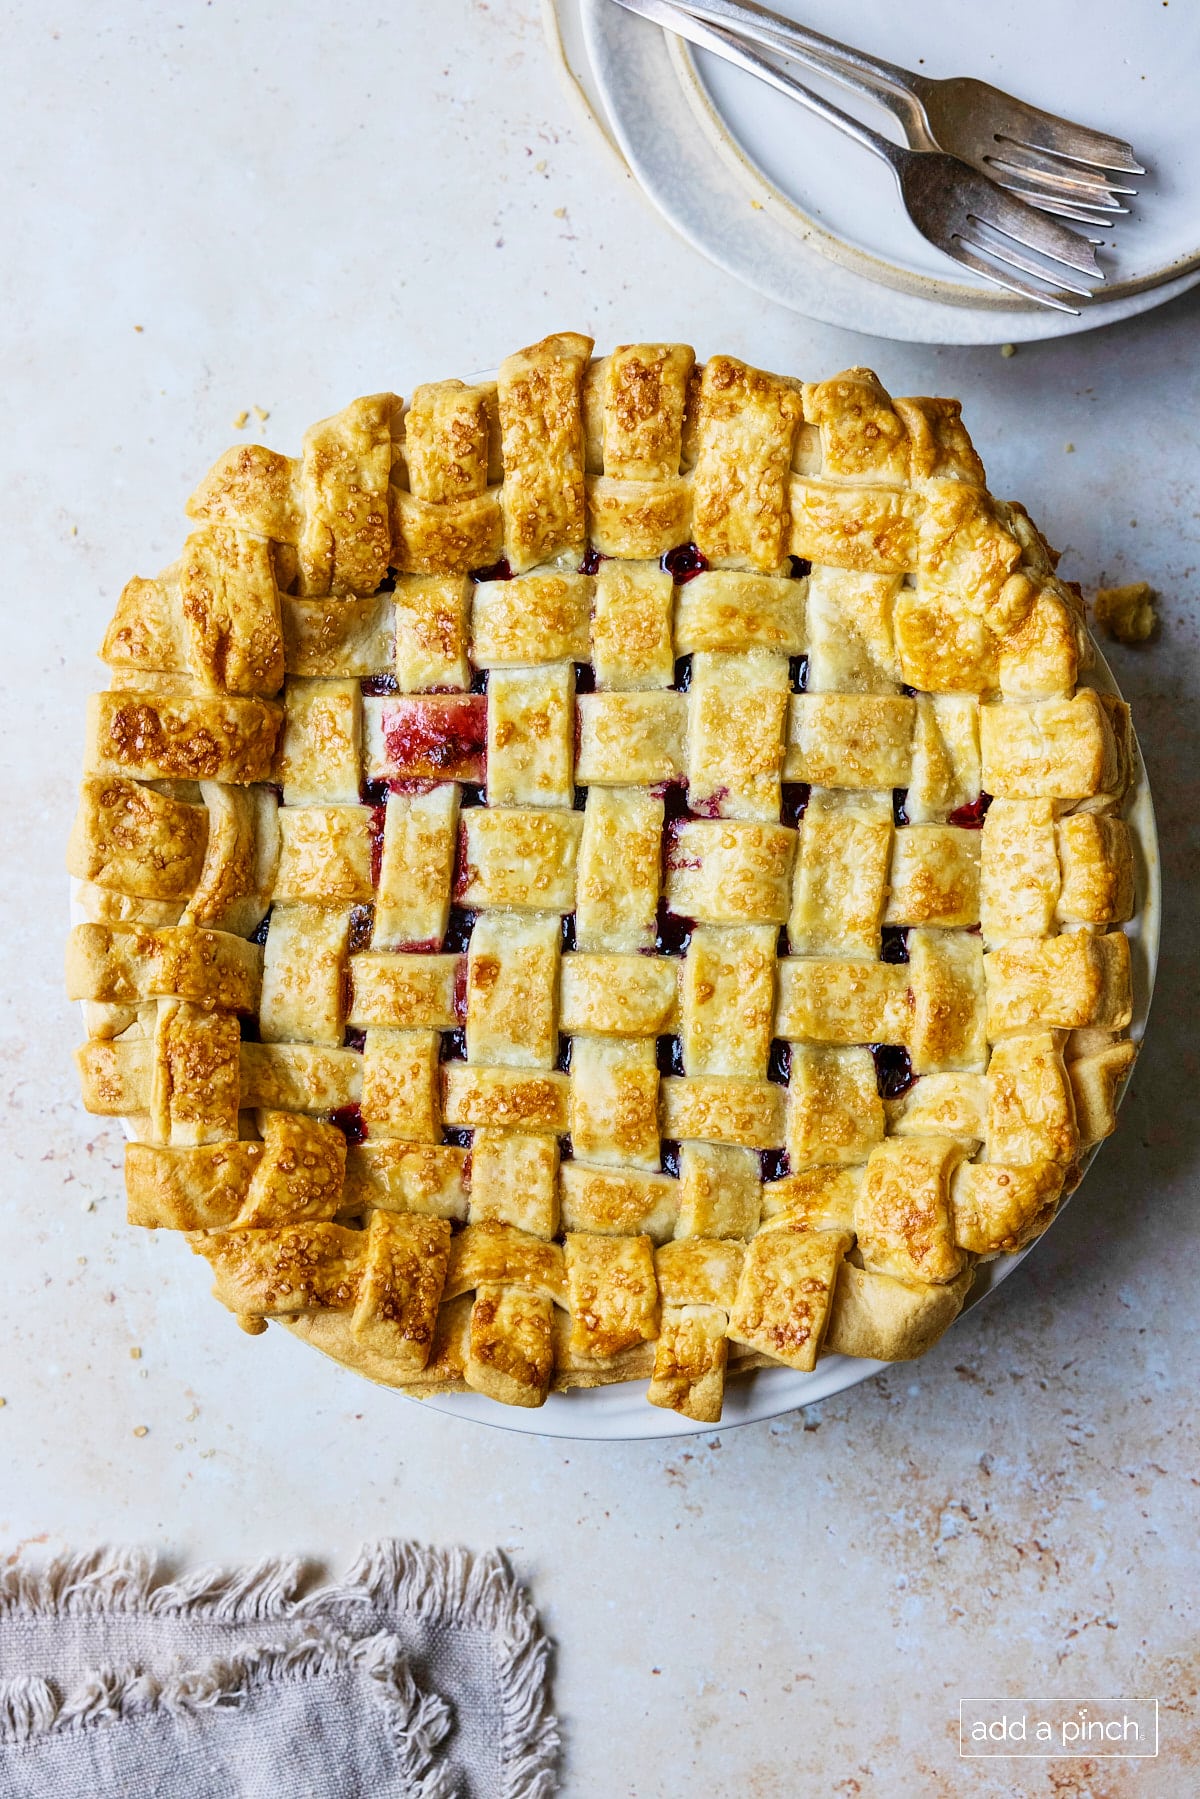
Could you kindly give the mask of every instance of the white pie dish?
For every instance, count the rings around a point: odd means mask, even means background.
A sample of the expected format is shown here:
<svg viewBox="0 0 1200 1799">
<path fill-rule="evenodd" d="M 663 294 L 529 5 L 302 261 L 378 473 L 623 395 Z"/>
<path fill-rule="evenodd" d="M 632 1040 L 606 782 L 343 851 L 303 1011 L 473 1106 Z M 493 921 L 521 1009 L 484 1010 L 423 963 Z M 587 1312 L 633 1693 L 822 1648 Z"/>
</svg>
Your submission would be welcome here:
<svg viewBox="0 0 1200 1799">
<path fill-rule="evenodd" d="M 1171 96 L 1200 25 L 1179 9 L 1164 11 L 1136 43 L 1146 59 L 1145 80 L 1133 80 L 1127 59 L 1109 54 L 1132 30 L 1127 9 L 1110 0 L 1092 10 L 1103 15 L 1069 59 L 1070 82 L 1063 88 L 1054 63 L 1029 64 L 1026 46 L 1038 41 L 1046 10 L 1030 0 L 1011 0 L 984 15 L 928 0 L 899 14 L 878 0 L 856 11 L 853 32 L 832 3 L 791 7 L 805 22 L 917 65 L 917 44 L 936 46 L 936 73 L 979 72 L 1037 102 L 1125 132 L 1154 166 L 1108 258 L 1113 297 L 1098 299 L 1073 318 L 1026 305 L 963 277 L 924 246 L 901 217 L 885 171 L 837 135 L 749 77 L 690 50 L 606 0 L 545 0 L 549 29 L 561 34 L 574 87 L 657 209 L 702 253 L 759 291 L 809 317 L 872 334 L 913 341 L 974 344 L 1035 340 L 1094 329 L 1155 307 L 1200 281 L 1191 195 L 1200 176 L 1200 154 L 1186 132 L 1171 129 Z M 1066 7 L 1050 8 L 1053 29 L 1067 31 Z M 1144 95 L 1168 96 L 1152 107 Z"/>
<path fill-rule="evenodd" d="M 771 1419 L 848 1389 L 890 1364 L 879 1361 L 832 1355 L 822 1358 L 813 1373 L 806 1374 L 781 1366 L 730 1377 L 726 1386 L 722 1419 L 718 1425 L 702 1424 L 645 1402 L 646 1381 L 630 1381 L 567 1394 L 552 1394 L 537 1411 L 501 1406 L 478 1393 L 453 1393 L 408 1400 L 447 1414 L 530 1435 L 586 1440 L 634 1440 L 714 1433 L 736 1425 Z M 1160 860 L 1154 808 L 1146 770 L 1139 750 L 1125 813 L 1134 843 L 1137 899 L 1135 918 L 1126 928 L 1133 954 L 1134 1012 L 1129 1035 L 1139 1042 L 1145 1030 L 1157 965 L 1161 911 Z M 1034 1245 L 981 1264 L 963 1311 L 969 1310 L 1012 1274 Z M 184 1306 L 195 1306 L 195 1325 L 201 1331 L 211 1303 L 202 1275 L 187 1286 Z M 1120 690 L 1100 651 L 1086 684 L 1114 694 Z M 71 925 L 83 922 L 78 882 L 71 879 Z M 177 1275 L 181 1283 L 201 1271 L 183 1266 Z M 1081 1159 L 1085 1173 L 1100 1144 Z M 126 1136 L 133 1139 L 132 1127 L 123 1120 Z M 297 1344 L 297 1354 L 309 1353 L 307 1345 Z M 362 1378 L 345 1371 L 346 1379 Z"/>
</svg>

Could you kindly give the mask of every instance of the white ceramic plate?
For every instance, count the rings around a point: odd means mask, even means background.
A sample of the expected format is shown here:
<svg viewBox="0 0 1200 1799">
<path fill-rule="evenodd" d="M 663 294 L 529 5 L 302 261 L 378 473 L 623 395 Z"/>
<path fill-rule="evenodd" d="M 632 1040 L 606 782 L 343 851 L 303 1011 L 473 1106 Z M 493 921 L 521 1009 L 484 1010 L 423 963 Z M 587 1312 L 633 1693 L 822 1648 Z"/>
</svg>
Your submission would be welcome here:
<svg viewBox="0 0 1200 1799">
<path fill-rule="evenodd" d="M 778 1416 L 828 1397 L 858 1383 L 889 1364 L 867 1359 L 827 1356 L 810 1375 L 782 1367 L 754 1371 L 728 1380 L 720 1426 L 702 1425 L 647 1403 L 645 1381 L 623 1383 L 570 1394 L 552 1395 L 538 1411 L 505 1407 L 474 1393 L 447 1394 L 409 1402 L 519 1433 L 572 1439 L 633 1440 L 707 1433 Z M 1133 950 L 1135 1009 L 1130 1035 L 1140 1041 L 1146 1024 L 1157 964 L 1161 908 L 1159 852 L 1154 810 L 1146 772 L 1139 751 L 1133 790 L 1127 814 L 1134 840 L 1137 877 L 1137 912 L 1128 930 Z M 964 1309 L 969 1309 L 1008 1277 L 1031 1250 L 982 1263 Z M 203 1285 L 193 1284 L 183 1302 L 186 1311 L 193 1309 L 198 1341 L 205 1329 L 206 1309 L 213 1303 Z M 1099 656 L 1091 683 L 1103 691 L 1118 692 L 1108 664 Z M 83 922 L 78 900 L 79 882 L 71 880 L 71 924 Z M 307 1344 L 295 1344 L 297 1355 L 315 1353 Z M 123 1120 L 127 1137 L 134 1135 L 128 1122 Z M 1085 1170 L 1097 1151 L 1085 1159 Z"/>
<path fill-rule="evenodd" d="M 1032 100 L 1126 134 L 1154 165 L 1108 263 L 1115 297 L 1085 306 L 1078 317 L 1051 313 L 988 290 L 930 250 L 905 222 L 884 165 L 752 78 L 674 40 L 606 0 L 545 0 L 549 25 L 561 29 L 567 68 L 650 198 L 681 234 L 716 262 L 768 296 L 814 318 L 881 336 L 949 344 L 1024 341 L 1093 329 L 1154 307 L 1200 281 L 1200 231 L 1193 199 L 1200 180 L 1200 140 L 1194 140 L 1181 92 L 1200 50 L 1200 9 L 1157 6 L 1164 28 L 1145 0 L 1090 0 L 1086 33 L 1073 0 L 1006 0 L 985 12 L 943 0 L 915 0 L 899 12 L 883 0 L 863 0 L 852 21 L 854 39 L 900 62 L 919 63 L 918 42 L 940 46 L 924 65 L 930 73 L 975 72 Z M 784 0 L 784 6 L 836 35 L 851 29 L 834 0 Z M 1052 47 L 1055 60 L 1031 57 L 1028 45 Z"/>
</svg>

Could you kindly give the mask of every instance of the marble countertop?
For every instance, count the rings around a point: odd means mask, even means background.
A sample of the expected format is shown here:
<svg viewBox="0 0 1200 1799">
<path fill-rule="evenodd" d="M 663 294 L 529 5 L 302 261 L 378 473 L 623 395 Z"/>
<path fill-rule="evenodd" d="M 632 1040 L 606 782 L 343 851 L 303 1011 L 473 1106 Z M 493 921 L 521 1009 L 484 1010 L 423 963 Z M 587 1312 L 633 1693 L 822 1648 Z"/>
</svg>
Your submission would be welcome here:
<svg viewBox="0 0 1200 1799">
<path fill-rule="evenodd" d="M 1194 1008 L 1200 688 L 1197 609 L 1198 293 L 1110 332 L 1000 352 L 914 348 L 820 328 L 764 302 L 677 242 L 603 151 L 558 88 L 534 0 L 452 0 L 330 12 L 264 0 L 255 5 L 18 5 L 1 70 L 8 222 L 2 293 L 6 696 L 0 723 L 6 795 L 3 1016 L 5 1190 L 0 1228 L 8 1317 L 0 1363 L 0 1547 L 147 1541 L 177 1560 L 295 1549 L 341 1564 L 365 1537 L 387 1533 L 505 1548 L 554 1632 L 569 1793 L 588 1799 L 879 1794 L 1192 1795 L 1200 1784 L 1195 1612 L 1197 1173 L 1200 1137 Z M 582 328 L 600 342 L 676 338 L 810 376 L 869 362 L 893 391 L 959 393 L 996 492 L 1022 497 L 1082 583 L 1147 578 L 1161 591 L 1161 640 L 1111 657 L 1136 716 L 1159 807 L 1166 908 L 1159 999 L 1119 1132 L 1060 1221 L 1013 1279 L 928 1355 L 801 1415 L 664 1444 L 558 1443 L 466 1425 L 354 1380 L 279 1331 L 252 1342 L 208 1300 L 206 1275 L 178 1240 L 125 1228 L 118 1131 L 82 1113 L 70 1054 L 80 1023 L 60 995 L 67 897 L 63 861 L 96 646 L 122 583 L 175 556 L 187 491 L 257 405 L 268 444 L 295 450 L 303 427 L 357 393 L 476 370 L 554 328 Z M 956 1755 L 960 1695 L 1159 1696 L 1159 1762 L 963 1764 Z"/>
</svg>

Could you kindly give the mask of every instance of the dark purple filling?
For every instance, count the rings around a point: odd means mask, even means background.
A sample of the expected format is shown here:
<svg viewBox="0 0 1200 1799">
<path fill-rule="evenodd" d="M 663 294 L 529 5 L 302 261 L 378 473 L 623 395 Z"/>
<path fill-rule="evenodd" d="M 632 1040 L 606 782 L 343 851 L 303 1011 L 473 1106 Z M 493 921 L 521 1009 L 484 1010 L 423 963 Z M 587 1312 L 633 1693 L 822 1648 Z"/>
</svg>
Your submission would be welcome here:
<svg viewBox="0 0 1200 1799">
<path fill-rule="evenodd" d="M 667 909 L 666 902 L 660 901 L 656 917 L 656 931 L 655 952 L 664 955 L 684 955 L 687 951 L 694 926 L 693 918 L 675 914 Z"/>
<path fill-rule="evenodd" d="M 508 580 L 513 578 L 513 571 L 507 558 L 502 556 L 498 561 L 491 565 L 472 570 L 469 577 L 476 582 L 483 582 L 501 580 Z"/>
<path fill-rule="evenodd" d="M 571 1069 L 572 1039 L 568 1034 L 559 1033 L 558 1042 L 558 1050 L 555 1063 L 555 1067 L 559 1072 L 566 1073 Z"/>
<path fill-rule="evenodd" d="M 595 690 L 595 676 L 593 666 L 589 663 L 575 663 L 575 688 L 577 694 L 592 694 Z"/>
<path fill-rule="evenodd" d="M 589 546 L 580 564 L 579 573 L 586 575 L 593 576 L 599 572 L 600 565 L 607 558 L 594 548 Z"/>
<path fill-rule="evenodd" d="M 441 1032 L 439 1060 L 443 1062 L 466 1059 L 466 1041 L 465 1030 L 460 1028 Z"/>
<path fill-rule="evenodd" d="M 789 678 L 790 688 L 793 693 L 800 694 L 806 692 L 809 670 L 809 658 L 807 654 L 789 657 Z"/>
<path fill-rule="evenodd" d="M 675 661 L 673 675 L 673 688 L 679 692 L 686 692 L 690 686 L 692 667 L 692 658 L 690 654 L 679 658 Z"/>
<path fill-rule="evenodd" d="M 880 960 L 892 964 L 906 964 L 909 960 L 907 927 L 885 926 L 882 929 L 882 941 Z"/>
<path fill-rule="evenodd" d="M 451 906 L 447 930 L 441 947 L 445 953 L 464 953 L 468 946 L 477 914 L 472 910 Z"/>
<path fill-rule="evenodd" d="M 443 1127 L 442 1137 L 444 1145 L 470 1149 L 473 1141 L 473 1129 L 458 1127 Z"/>
<path fill-rule="evenodd" d="M 785 1178 L 790 1172 L 790 1162 L 786 1151 L 781 1149 L 759 1151 L 760 1169 L 760 1176 L 763 1182 L 775 1181 Z"/>
<path fill-rule="evenodd" d="M 361 693 L 365 696 L 380 696 L 398 693 L 398 684 L 395 675 L 384 673 L 363 678 L 360 682 Z"/>
<path fill-rule="evenodd" d="M 793 555 L 789 559 L 790 567 L 789 571 L 792 578 L 799 579 L 807 577 L 811 573 L 812 565 L 811 560 Z"/>
<path fill-rule="evenodd" d="M 768 1070 L 768 1079 L 784 1086 L 788 1086 L 791 1070 L 791 1055 L 790 1044 L 785 1040 L 775 1039 L 771 1042 Z"/>
<path fill-rule="evenodd" d="M 661 567 L 670 574 L 677 585 L 686 583 L 707 570 L 709 566 L 707 559 L 691 541 L 666 552 L 661 558 Z"/>
<path fill-rule="evenodd" d="M 907 789 L 895 788 L 893 792 L 893 814 L 894 824 L 898 827 L 907 825 L 909 821 L 906 809 Z"/>
<path fill-rule="evenodd" d="M 810 785 L 806 783 L 783 783 L 781 791 L 782 796 L 781 819 L 784 824 L 796 828 L 806 811 L 810 796 Z"/>
<path fill-rule="evenodd" d="M 897 1099 L 907 1092 L 916 1079 L 907 1050 L 899 1046 L 872 1044 L 870 1048 L 875 1062 L 878 1093 L 882 1099 Z"/>
<path fill-rule="evenodd" d="M 268 907 L 267 911 L 253 933 L 251 941 L 260 945 L 265 945 L 269 931 L 272 908 Z"/>
<path fill-rule="evenodd" d="M 662 798 L 664 803 L 664 828 L 676 824 L 692 816 L 689 809 L 689 793 L 686 781 L 680 780 L 660 784 L 650 790 L 655 796 Z"/>
<path fill-rule="evenodd" d="M 574 913 L 567 913 L 562 916 L 561 925 L 561 946 L 564 953 L 571 952 L 576 949 L 576 921 Z"/>
<path fill-rule="evenodd" d="M 662 1139 L 660 1147 L 660 1163 L 662 1172 L 678 1179 L 680 1171 L 680 1144 L 677 1140 Z"/>
<path fill-rule="evenodd" d="M 343 1047 L 357 1052 L 362 1053 L 365 1047 L 365 1031 L 357 1028 L 347 1026 L 344 1034 Z"/>
<path fill-rule="evenodd" d="M 683 1076 L 685 1072 L 681 1039 L 673 1035 L 662 1035 L 657 1038 L 657 1065 L 661 1076 Z"/>
<path fill-rule="evenodd" d="M 368 1138 L 368 1130 L 360 1107 L 356 1102 L 333 1110 L 328 1121 L 341 1131 L 349 1145 L 360 1144 Z"/>
</svg>

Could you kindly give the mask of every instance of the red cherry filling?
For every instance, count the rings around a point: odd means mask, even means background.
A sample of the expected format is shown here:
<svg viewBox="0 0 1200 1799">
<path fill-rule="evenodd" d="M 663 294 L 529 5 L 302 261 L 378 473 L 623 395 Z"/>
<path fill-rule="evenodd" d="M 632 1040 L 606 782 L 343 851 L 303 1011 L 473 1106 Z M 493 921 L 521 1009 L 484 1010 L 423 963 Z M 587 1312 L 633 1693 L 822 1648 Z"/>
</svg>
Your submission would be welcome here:
<svg viewBox="0 0 1200 1799">
<path fill-rule="evenodd" d="M 982 791 L 975 801 L 958 808 L 950 813 L 947 821 L 950 825 L 968 829 L 982 829 L 993 796 Z"/>
<path fill-rule="evenodd" d="M 390 773 L 411 778 L 435 780 L 452 779 L 477 783 L 484 779 L 487 726 L 487 701 L 483 695 L 419 695 L 397 697 L 384 707 L 382 718 L 383 738 Z"/>
<path fill-rule="evenodd" d="M 373 805 L 369 822 L 369 831 L 371 862 L 371 879 L 373 887 L 378 887 L 381 876 L 381 872 L 386 818 L 386 803 Z"/>
</svg>

